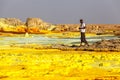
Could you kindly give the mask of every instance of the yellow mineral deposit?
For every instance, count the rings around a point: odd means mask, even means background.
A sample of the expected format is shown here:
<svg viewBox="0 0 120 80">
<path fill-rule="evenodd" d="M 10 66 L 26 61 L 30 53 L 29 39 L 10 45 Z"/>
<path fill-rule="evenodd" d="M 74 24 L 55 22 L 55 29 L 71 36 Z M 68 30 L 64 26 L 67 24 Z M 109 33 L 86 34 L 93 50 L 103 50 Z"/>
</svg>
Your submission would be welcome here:
<svg viewBox="0 0 120 80">
<path fill-rule="evenodd" d="M 25 37 L 29 37 L 29 35 L 27 31 L 25 34 Z"/>
<path fill-rule="evenodd" d="M 119 61 L 120 57 L 120 53 L 118 52 L 92 52 L 86 51 L 88 52 L 82 51 L 62 51 L 54 49 L 50 50 L 51 49 L 40 50 L 24 48 L 12 48 L 8 47 L 7 49 L 1 48 L 0 51 L 0 80 L 17 80 L 15 79 L 22 80 L 62 80 L 60 79 L 67 80 L 119 80 L 120 78 L 120 74 L 119 76 L 120 70 L 119 65 L 120 65 Z M 11 52 L 8 51 L 10 50 Z"/>
</svg>

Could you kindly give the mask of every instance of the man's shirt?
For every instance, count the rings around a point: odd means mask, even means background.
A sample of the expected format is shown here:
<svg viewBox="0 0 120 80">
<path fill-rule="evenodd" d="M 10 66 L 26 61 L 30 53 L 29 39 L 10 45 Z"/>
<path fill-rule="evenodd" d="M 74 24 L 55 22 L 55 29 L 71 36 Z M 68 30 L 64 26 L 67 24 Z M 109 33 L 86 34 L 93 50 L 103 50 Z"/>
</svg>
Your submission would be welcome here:
<svg viewBox="0 0 120 80">
<path fill-rule="evenodd" d="M 80 28 L 84 28 L 84 29 L 79 29 L 81 30 L 80 31 L 85 33 L 85 29 L 85 28 L 83 27 L 87 27 L 85 25 L 85 23 L 82 23 L 80 26 Z"/>
</svg>

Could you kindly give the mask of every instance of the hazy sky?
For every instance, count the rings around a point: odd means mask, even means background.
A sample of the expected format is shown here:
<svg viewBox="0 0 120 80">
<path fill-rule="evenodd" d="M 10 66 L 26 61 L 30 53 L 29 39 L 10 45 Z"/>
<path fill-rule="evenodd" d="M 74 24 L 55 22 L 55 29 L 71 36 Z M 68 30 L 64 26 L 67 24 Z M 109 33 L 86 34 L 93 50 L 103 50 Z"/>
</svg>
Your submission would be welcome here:
<svg viewBox="0 0 120 80">
<path fill-rule="evenodd" d="M 24 21 L 28 17 L 36 17 L 40 18 L 45 21 L 48 22 L 56 24 L 57 23 L 69 23 L 73 24 L 75 23 L 79 23 L 79 19 L 82 18 L 84 19 L 86 23 L 97 24 L 119 24 L 120 22 L 120 0 L 0 0 L 0 17 L 13 17 L 18 18 Z"/>
</svg>

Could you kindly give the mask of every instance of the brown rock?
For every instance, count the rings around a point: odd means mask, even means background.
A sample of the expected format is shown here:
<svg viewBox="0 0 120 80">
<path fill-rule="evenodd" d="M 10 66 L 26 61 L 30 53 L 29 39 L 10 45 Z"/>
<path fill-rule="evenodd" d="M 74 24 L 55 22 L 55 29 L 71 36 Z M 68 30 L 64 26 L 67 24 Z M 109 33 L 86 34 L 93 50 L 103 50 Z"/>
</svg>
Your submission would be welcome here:
<svg viewBox="0 0 120 80">
<path fill-rule="evenodd" d="M 26 26 L 31 27 L 33 27 L 40 26 L 43 22 L 41 19 L 37 18 L 27 18 L 26 22 Z"/>
<path fill-rule="evenodd" d="M 120 50 L 120 39 L 115 39 L 111 40 L 105 40 L 98 42 L 97 42 L 92 45 L 91 46 L 91 47 L 98 48 L 99 48 L 104 51 L 104 49 L 107 50 L 112 51 L 116 51 Z"/>
<path fill-rule="evenodd" d="M 24 25 L 24 24 L 20 19 L 14 18 L 5 18 L 4 20 L 5 24 L 12 25 L 13 26 Z"/>
<path fill-rule="evenodd" d="M 44 22 L 39 18 L 27 18 L 26 22 L 26 26 L 29 28 L 32 27 L 37 28 L 37 27 L 41 30 L 47 30 L 49 26 L 49 24 L 45 22 Z"/>
</svg>

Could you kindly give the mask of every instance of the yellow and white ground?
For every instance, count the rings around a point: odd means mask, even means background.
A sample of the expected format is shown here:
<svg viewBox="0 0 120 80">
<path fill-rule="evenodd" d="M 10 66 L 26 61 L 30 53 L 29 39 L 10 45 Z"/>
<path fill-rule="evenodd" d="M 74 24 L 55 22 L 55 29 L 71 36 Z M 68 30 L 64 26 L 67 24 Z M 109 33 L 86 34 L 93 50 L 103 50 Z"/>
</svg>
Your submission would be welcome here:
<svg viewBox="0 0 120 80">
<path fill-rule="evenodd" d="M 0 49 L 0 80 L 120 80 L 120 52 L 95 52 L 77 51 L 62 51 L 55 49 L 45 49 L 39 50 L 23 48 L 13 48 L 6 46 L 6 47 L 1 46 Z"/>
</svg>

